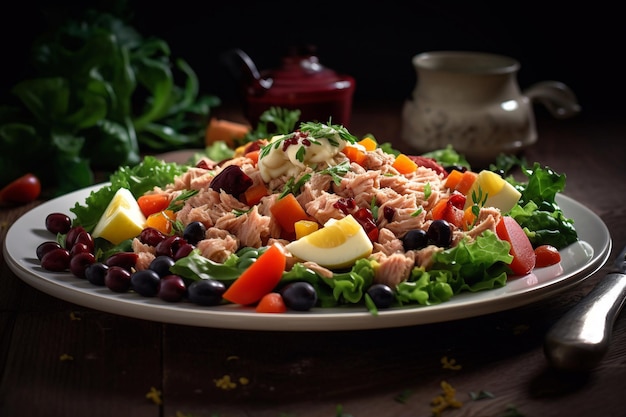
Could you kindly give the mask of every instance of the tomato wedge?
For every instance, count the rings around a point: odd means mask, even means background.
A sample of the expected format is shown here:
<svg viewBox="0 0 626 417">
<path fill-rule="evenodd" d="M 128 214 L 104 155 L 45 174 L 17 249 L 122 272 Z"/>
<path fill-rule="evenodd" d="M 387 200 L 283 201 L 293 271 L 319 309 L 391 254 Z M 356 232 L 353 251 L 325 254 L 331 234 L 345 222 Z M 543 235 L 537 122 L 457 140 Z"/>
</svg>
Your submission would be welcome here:
<svg viewBox="0 0 626 417">
<path fill-rule="evenodd" d="M 248 305 L 256 303 L 265 295 L 271 292 L 281 279 L 286 265 L 286 256 L 283 250 L 277 245 L 272 245 L 261 255 L 257 259 L 254 263 L 243 272 L 223 294 L 224 299 L 233 303 L 244 305 Z"/>
<path fill-rule="evenodd" d="M 0 203 L 23 204 L 31 202 L 37 199 L 41 192 L 41 182 L 33 173 L 27 173 L 8 184 L 0 190 Z"/>
<path fill-rule="evenodd" d="M 545 244 L 539 246 L 535 248 L 536 262 L 536 267 L 544 267 L 553 265 L 558 263 L 562 260 L 559 251 L 554 246 Z"/>
<path fill-rule="evenodd" d="M 509 266 L 515 275 L 525 275 L 531 272 L 535 266 L 536 260 L 536 256 L 531 243 L 524 231 L 517 221 L 513 218 L 509 216 L 503 216 L 496 226 L 496 233 L 500 239 L 508 241 L 511 246 L 510 253 L 513 257 L 513 260 Z"/>
<path fill-rule="evenodd" d="M 161 212 L 167 209 L 170 203 L 170 197 L 165 194 L 146 194 L 148 195 L 143 195 L 138 198 L 137 202 L 141 210 L 145 217 L 149 217 L 151 215 L 155 213 Z"/>
<path fill-rule="evenodd" d="M 283 313 L 287 311 L 287 308 L 285 304 L 281 294 L 276 292 L 271 292 L 263 296 L 255 308 L 256 312 L 263 313 Z"/>
</svg>

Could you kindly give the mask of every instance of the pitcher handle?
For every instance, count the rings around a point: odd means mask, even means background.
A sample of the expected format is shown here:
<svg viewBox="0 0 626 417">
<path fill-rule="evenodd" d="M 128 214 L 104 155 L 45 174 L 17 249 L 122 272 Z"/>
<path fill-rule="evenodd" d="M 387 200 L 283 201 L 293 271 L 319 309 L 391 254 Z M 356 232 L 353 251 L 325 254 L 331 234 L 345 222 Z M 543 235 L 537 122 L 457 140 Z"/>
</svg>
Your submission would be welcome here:
<svg viewBox="0 0 626 417">
<path fill-rule="evenodd" d="M 548 109 L 552 116 L 558 119 L 564 119 L 572 117 L 580 113 L 581 108 L 573 91 L 566 85 L 557 81 L 545 81 L 534 84 L 523 92 L 530 100 L 540 102 Z"/>
</svg>

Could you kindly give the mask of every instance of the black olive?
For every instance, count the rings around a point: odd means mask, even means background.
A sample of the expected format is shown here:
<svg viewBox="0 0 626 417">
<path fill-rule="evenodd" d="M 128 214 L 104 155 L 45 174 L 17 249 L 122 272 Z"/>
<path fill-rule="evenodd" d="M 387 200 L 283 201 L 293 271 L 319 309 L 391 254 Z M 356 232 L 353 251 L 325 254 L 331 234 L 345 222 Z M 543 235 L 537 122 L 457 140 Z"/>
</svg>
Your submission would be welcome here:
<svg viewBox="0 0 626 417">
<path fill-rule="evenodd" d="M 290 283 L 283 287 L 280 291 L 286 306 L 292 310 L 301 311 L 307 311 L 314 307 L 317 302 L 317 294 L 314 287 L 310 283 L 303 281 L 299 281 Z"/>
<path fill-rule="evenodd" d="M 374 284 L 368 288 L 367 293 L 371 298 L 377 308 L 387 308 L 391 306 L 395 300 L 395 295 L 392 289 L 388 286 L 384 284 Z"/>
<path fill-rule="evenodd" d="M 427 233 L 430 242 L 435 245 L 441 247 L 447 248 L 451 246 L 452 240 L 452 229 L 447 221 L 442 219 L 434 220 L 429 227 Z"/>
<path fill-rule="evenodd" d="M 404 251 L 414 250 L 418 250 L 423 248 L 427 246 L 428 242 L 428 236 L 426 231 L 419 229 L 415 229 L 409 231 L 404 235 L 402 239 Z"/>
<path fill-rule="evenodd" d="M 206 226 L 202 223 L 198 221 L 195 221 L 188 224 L 185 228 L 183 232 L 183 238 L 189 243 L 195 245 L 201 240 L 205 239 L 206 230 Z"/>
</svg>

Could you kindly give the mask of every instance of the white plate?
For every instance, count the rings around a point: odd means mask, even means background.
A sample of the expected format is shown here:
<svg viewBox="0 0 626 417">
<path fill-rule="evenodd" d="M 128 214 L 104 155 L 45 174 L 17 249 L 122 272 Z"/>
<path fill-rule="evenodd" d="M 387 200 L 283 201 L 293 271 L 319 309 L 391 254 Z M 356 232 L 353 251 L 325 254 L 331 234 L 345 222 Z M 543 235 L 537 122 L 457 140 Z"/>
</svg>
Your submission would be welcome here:
<svg viewBox="0 0 626 417">
<path fill-rule="evenodd" d="M 97 287 L 68 273 L 52 273 L 41 268 L 36 256 L 36 248 L 42 241 L 54 239 L 44 226 L 46 216 L 53 212 L 61 212 L 74 216 L 69 210 L 77 202 L 83 202 L 90 192 L 102 186 L 97 185 L 49 201 L 26 213 L 13 224 L 7 233 L 4 245 L 5 259 L 11 269 L 25 282 L 50 295 L 76 304 L 111 313 L 148 320 L 204 327 L 257 330 L 304 331 L 328 331 L 387 328 L 440 322 L 476 316 L 510 309 L 538 301 L 579 283 L 601 268 L 610 253 L 612 243 L 607 227 L 597 215 L 581 204 L 566 196 L 559 195 L 557 200 L 565 215 L 574 220 L 580 240 L 561 251 L 562 262 L 558 265 L 538 269 L 526 276 L 510 279 L 505 287 L 476 293 L 463 293 L 442 304 L 431 306 L 420 306 L 385 310 L 374 316 L 363 307 L 354 307 L 324 309 L 320 308 L 301 313 L 265 314 L 256 313 L 252 308 L 233 305 L 210 307 L 197 306 L 189 302 L 169 303 L 156 298 L 146 298 L 131 292 L 122 294 L 113 292 L 105 287 Z"/>
</svg>

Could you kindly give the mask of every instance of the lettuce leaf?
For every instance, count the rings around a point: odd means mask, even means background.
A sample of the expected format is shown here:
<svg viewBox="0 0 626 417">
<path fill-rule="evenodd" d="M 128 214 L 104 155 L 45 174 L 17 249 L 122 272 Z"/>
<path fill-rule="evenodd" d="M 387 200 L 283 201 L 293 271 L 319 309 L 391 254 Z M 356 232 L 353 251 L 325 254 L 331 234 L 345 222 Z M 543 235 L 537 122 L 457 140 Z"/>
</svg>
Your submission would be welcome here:
<svg viewBox="0 0 626 417">
<path fill-rule="evenodd" d="M 110 176 L 110 183 L 90 193 L 83 204 L 78 202 L 70 210 L 76 217 L 73 222 L 73 226 L 82 226 L 88 233 L 93 230 L 117 190 L 121 188 L 127 188 L 137 198 L 156 186 L 163 187 L 173 181 L 175 177 L 183 173 L 188 169 L 188 165 L 179 165 L 175 163 L 168 163 L 151 156 L 146 156 L 143 161 L 134 166 L 121 167 Z"/>
<path fill-rule="evenodd" d="M 422 267 L 413 268 L 410 279 L 398 285 L 396 298 L 403 303 L 418 303 L 422 305 L 430 305 L 448 301 L 452 296 L 465 291 L 474 292 L 501 287 L 506 284 L 508 265 L 512 261 L 512 257 L 509 253 L 510 249 L 508 242 L 500 240 L 495 233 L 487 230 L 472 243 L 462 241 L 455 247 L 436 253 L 432 267 L 428 270 Z"/>
</svg>

